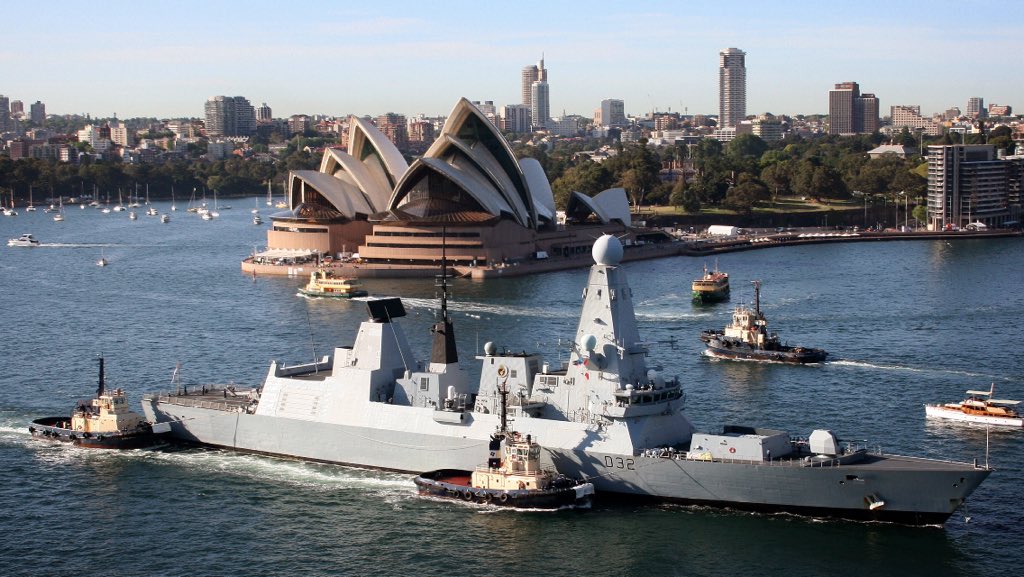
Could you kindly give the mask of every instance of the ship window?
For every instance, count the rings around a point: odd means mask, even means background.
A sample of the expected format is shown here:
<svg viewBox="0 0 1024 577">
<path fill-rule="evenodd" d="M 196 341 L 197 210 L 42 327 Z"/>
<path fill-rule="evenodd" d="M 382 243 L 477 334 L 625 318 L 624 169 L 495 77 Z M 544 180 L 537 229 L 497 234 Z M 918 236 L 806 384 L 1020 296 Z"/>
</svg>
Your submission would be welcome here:
<svg viewBox="0 0 1024 577">
<path fill-rule="evenodd" d="M 517 371 L 513 369 L 514 370 L 510 370 L 510 378 L 515 379 L 517 378 Z"/>
<path fill-rule="evenodd" d="M 430 382 L 428 377 L 421 377 L 420 382 L 420 390 L 429 390 L 429 384 Z"/>
</svg>

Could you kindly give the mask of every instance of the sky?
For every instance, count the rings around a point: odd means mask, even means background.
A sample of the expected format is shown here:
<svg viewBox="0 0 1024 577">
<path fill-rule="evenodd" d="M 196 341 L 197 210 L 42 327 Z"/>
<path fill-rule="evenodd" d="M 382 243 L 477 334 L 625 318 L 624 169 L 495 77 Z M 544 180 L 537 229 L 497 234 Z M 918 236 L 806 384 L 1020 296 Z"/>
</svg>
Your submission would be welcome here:
<svg viewBox="0 0 1024 577">
<path fill-rule="evenodd" d="M 718 51 L 733 46 L 746 52 L 748 114 L 822 114 L 828 111 L 827 93 L 838 82 L 854 81 L 879 98 L 882 116 L 894 105 L 919 105 L 924 115 L 966 105 L 972 95 L 1024 112 L 1024 2 L 930 1 L 705 1 L 469 2 L 437 0 L 352 2 L 309 0 L 297 3 L 256 0 L 241 2 L 180 0 L 170 2 L 49 0 L 9 2 L 0 15 L 5 22 L 0 47 L 0 94 L 26 104 L 42 100 L 49 114 L 89 114 L 95 117 L 203 117 L 205 100 L 216 95 L 245 96 L 255 107 L 267 102 L 278 119 L 295 114 L 376 115 L 387 113 L 446 115 L 461 97 L 503 105 L 520 103 L 520 70 L 544 57 L 550 87 L 551 115 L 576 114 L 590 116 L 603 98 L 623 99 L 627 114 L 640 115 L 653 111 L 718 114 Z"/>
</svg>

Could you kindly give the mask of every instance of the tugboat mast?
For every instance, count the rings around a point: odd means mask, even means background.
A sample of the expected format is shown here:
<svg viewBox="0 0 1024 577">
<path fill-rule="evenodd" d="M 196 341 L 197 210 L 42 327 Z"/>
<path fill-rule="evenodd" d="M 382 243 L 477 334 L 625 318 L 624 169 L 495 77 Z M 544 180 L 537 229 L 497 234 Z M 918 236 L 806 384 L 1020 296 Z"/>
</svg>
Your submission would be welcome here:
<svg viewBox="0 0 1024 577">
<path fill-rule="evenodd" d="M 105 388 L 104 359 L 105 358 L 100 354 L 99 359 L 99 370 L 98 379 L 97 398 L 104 396 Z"/>
</svg>

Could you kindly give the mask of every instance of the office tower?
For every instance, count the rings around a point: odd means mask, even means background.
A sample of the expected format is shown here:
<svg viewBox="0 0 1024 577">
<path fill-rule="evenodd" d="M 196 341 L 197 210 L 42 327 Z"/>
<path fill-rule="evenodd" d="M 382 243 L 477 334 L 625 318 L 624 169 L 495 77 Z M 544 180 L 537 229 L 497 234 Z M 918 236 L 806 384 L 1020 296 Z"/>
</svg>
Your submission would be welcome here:
<svg viewBox="0 0 1024 577">
<path fill-rule="evenodd" d="M 30 106 L 30 120 L 38 126 L 44 126 L 46 117 L 45 104 L 39 101 L 37 101 Z"/>
<path fill-rule="evenodd" d="M 538 64 L 524 67 L 521 74 L 521 88 L 522 104 L 532 107 L 532 86 L 534 82 L 541 81 L 547 81 L 547 72 L 544 66 L 543 56 Z"/>
<path fill-rule="evenodd" d="M 855 110 L 857 123 L 855 127 L 860 133 L 871 134 L 879 130 L 879 99 L 872 93 L 864 93 L 859 99 L 855 101 Z"/>
<path fill-rule="evenodd" d="M 877 97 L 870 93 L 860 94 L 858 82 L 843 82 L 835 85 L 834 89 L 829 92 L 829 134 L 851 134 L 872 133 L 878 130 L 879 124 L 879 102 Z"/>
<path fill-rule="evenodd" d="M 736 48 L 728 48 L 720 51 L 719 82 L 719 127 L 722 128 L 735 126 L 746 117 L 746 81 L 745 52 Z"/>
<path fill-rule="evenodd" d="M 985 112 L 984 101 L 983 97 L 972 97 L 968 99 L 966 115 L 971 118 L 975 118 L 981 115 Z"/>
<path fill-rule="evenodd" d="M 538 80 L 531 85 L 531 118 L 533 130 L 544 128 L 548 124 L 550 117 L 550 109 L 549 90 L 548 83 L 542 80 Z"/>
<path fill-rule="evenodd" d="M 0 133 L 7 131 L 10 117 L 10 101 L 8 97 L 0 94 Z"/>
<path fill-rule="evenodd" d="M 601 101 L 600 115 L 601 119 L 601 125 L 613 127 L 626 125 L 626 121 L 624 111 L 624 101 L 617 99 L 606 99 Z"/>
<path fill-rule="evenodd" d="M 254 108 L 247 99 L 241 96 L 230 97 L 224 96 L 216 96 L 208 99 L 205 105 L 205 112 L 206 132 L 209 137 L 250 136 L 255 133 L 256 117 Z"/>
<path fill-rule="evenodd" d="M 24 114 L 24 109 L 23 102 L 19 100 L 12 100 L 10 103 L 10 112 L 12 116 Z"/>
</svg>

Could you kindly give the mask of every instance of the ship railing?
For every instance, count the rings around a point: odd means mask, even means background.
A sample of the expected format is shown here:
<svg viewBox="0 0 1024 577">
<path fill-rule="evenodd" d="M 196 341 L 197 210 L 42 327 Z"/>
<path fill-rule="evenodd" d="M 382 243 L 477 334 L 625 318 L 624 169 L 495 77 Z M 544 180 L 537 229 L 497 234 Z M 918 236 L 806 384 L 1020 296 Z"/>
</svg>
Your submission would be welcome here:
<svg viewBox="0 0 1024 577">
<path fill-rule="evenodd" d="M 755 459 L 748 459 L 721 457 L 715 457 L 710 452 L 681 451 L 667 448 L 642 450 L 641 456 L 656 458 L 662 458 L 683 461 L 740 464 L 753 464 L 763 466 L 794 467 L 802 468 L 815 467 L 841 467 L 845 459 L 841 456 L 826 458 L 817 458 L 807 455 L 796 455 L 792 454 L 784 456 L 759 460 Z"/>
</svg>

